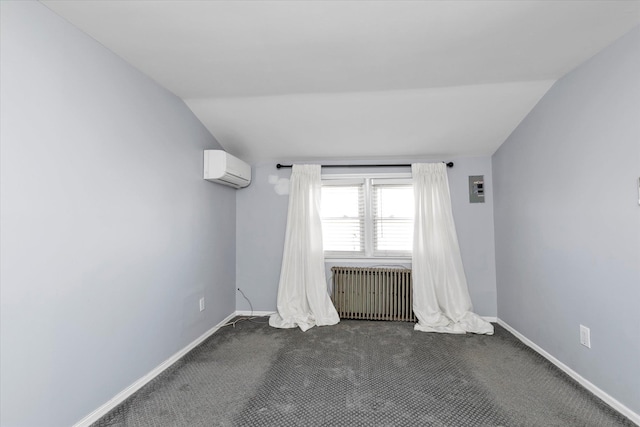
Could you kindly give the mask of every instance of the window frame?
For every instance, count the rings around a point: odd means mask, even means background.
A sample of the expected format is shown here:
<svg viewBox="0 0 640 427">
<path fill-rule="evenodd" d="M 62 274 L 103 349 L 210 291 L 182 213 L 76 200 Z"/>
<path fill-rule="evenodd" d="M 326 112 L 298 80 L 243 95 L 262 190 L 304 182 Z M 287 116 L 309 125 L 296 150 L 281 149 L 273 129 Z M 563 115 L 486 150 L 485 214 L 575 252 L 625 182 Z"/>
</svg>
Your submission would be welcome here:
<svg viewBox="0 0 640 427">
<path fill-rule="evenodd" d="M 322 177 L 322 186 L 324 187 L 326 181 L 326 186 L 362 186 L 363 214 L 363 223 L 361 233 L 363 237 L 363 242 L 362 251 L 324 251 L 325 258 L 328 258 L 326 254 L 330 254 L 330 258 L 344 258 L 357 259 L 365 257 L 367 252 L 366 243 L 367 239 L 366 234 L 367 231 L 366 220 L 367 203 L 366 198 L 366 180 L 361 177 L 337 177 L 326 180 Z"/>
<path fill-rule="evenodd" d="M 336 185 L 363 184 L 364 222 L 363 232 L 364 238 L 364 253 L 360 252 L 353 253 L 324 251 L 325 259 L 334 261 L 373 260 L 396 261 L 404 262 L 411 260 L 412 256 L 411 252 L 398 252 L 392 251 L 376 253 L 374 249 L 374 229 L 373 206 L 373 186 L 377 184 L 412 185 L 412 178 L 411 173 L 364 173 L 360 174 L 322 174 L 321 179 L 323 185 Z"/>
</svg>

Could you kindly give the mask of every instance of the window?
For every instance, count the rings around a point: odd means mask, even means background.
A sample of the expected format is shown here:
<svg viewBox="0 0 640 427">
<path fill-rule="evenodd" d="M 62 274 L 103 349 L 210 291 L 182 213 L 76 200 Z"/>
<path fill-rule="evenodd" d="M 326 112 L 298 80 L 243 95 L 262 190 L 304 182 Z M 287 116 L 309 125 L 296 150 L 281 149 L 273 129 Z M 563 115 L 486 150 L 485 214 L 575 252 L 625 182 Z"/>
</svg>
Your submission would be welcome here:
<svg viewBox="0 0 640 427">
<path fill-rule="evenodd" d="M 362 183 L 332 183 L 328 185 L 323 185 L 321 194 L 322 200 L 321 213 L 323 229 L 323 243 L 325 252 L 364 254 L 364 208 L 363 197 L 364 189 Z"/>
<path fill-rule="evenodd" d="M 412 250 L 414 206 L 413 201 L 413 189 L 412 185 L 388 184 L 377 184 L 372 184 L 373 194 L 373 222 L 374 254 L 383 255 L 392 255 L 400 253 L 410 254 Z"/>
<path fill-rule="evenodd" d="M 323 239 L 325 255 L 331 257 L 409 257 L 412 251 L 414 206 L 413 201 L 413 187 L 409 178 L 385 178 L 363 177 L 353 178 L 323 177 L 321 216 L 323 228 Z"/>
</svg>

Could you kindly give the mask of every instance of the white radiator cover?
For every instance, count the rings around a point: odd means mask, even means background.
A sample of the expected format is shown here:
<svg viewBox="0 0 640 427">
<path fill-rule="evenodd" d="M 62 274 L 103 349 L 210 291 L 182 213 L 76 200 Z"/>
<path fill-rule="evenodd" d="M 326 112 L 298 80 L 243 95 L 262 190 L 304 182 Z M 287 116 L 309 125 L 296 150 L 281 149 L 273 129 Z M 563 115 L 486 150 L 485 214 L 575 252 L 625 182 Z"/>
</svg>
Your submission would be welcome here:
<svg viewBox="0 0 640 427">
<path fill-rule="evenodd" d="M 204 179 L 210 181 L 237 188 L 247 187 L 251 181 L 251 169 L 250 165 L 222 150 L 204 150 Z"/>
</svg>

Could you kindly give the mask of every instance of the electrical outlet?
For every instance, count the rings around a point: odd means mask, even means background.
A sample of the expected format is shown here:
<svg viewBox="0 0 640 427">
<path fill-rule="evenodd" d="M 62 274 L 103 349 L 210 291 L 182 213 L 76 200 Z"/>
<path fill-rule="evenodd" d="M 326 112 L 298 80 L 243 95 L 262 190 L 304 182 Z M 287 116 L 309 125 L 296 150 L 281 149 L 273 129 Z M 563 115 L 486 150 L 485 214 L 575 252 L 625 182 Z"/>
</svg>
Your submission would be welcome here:
<svg viewBox="0 0 640 427">
<path fill-rule="evenodd" d="M 591 349 L 590 334 L 590 328 L 587 327 L 583 325 L 580 325 L 580 343 L 586 347 Z"/>
<path fill-rule="evenodd" d="M 205 298 L 203 297 L 201 297 L 199 301 L 199 305 L 200 311 L 203 311 L 205 308 Z"/>
</svg>

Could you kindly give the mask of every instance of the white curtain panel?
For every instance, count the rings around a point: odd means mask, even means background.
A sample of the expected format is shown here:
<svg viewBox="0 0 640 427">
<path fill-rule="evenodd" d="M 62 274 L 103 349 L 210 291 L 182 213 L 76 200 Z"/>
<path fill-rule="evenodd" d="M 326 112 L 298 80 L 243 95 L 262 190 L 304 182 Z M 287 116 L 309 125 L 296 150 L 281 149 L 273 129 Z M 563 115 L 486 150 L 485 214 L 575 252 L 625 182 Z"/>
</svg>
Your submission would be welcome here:
<svg viewBox="0 0 640 427">
<path fill-rule="evenodd" d="M 418 321 L 414 329 L 419 331 L 461 334 L 468 332 L 483 334 L 493 334 L 494 330 L 492 325 L 473 312 L 458 242 L 452 211 L 446 166 L 443 162 L 430 164 L 412 164 L 412 171 L 415 203 L 414 238 L 412 260 L 413 294 L 413 309 Z"/>
<path fill-rule="evenodd" d="M 269 325 L 279 328 L 293 328 L 298 326 L 303 332 L 314 326 L 333 325 L 339 323 L 339 317 L 329 297 L 326 283 L 320 212 L 321 184 L 321 165 L 294 165 L 290 181 L 290 190 L 284 250 L 277 299 L 277 312 L 270 317 Z"/>
</svg>

